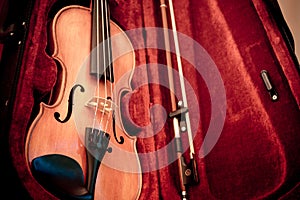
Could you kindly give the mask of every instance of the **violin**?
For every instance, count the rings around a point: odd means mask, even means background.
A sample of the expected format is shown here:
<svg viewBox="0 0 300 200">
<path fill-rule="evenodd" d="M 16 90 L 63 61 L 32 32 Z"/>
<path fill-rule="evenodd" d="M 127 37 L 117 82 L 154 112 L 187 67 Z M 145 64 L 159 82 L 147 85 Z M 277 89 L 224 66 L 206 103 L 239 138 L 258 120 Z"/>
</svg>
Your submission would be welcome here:
<svg viewBox="0 0 300 200">
<path fill-rule="evenodd" d="M 122 122 L 122 112 L 120 106 L 122 96 L 131 91 L 130 83 L 135 64 L 135 55 L 130 41 L 123 30 L 110 19 L 109 6 L 107 0 L 93 0 L 89 8 L 77 5 L 73 5 L 62 8 L 55 16 L 51 25 L 51 37 L 53 41 L 53 51 L 52 58 L 57 62 L 58 72 L 56 85 L 52 91 L 50 104 L 40 103 L 39 112 L 29 128 L 26 140 L 26 156 L 29 170 L 39 183 L 49 192 L 60 199 L 138 199 L 141 189 L 141 180 L 140 165 L 136 148 L 136 137 L 127 132 Z M 117 84 L 122 78 L 122 84 Z"/>
</svg>

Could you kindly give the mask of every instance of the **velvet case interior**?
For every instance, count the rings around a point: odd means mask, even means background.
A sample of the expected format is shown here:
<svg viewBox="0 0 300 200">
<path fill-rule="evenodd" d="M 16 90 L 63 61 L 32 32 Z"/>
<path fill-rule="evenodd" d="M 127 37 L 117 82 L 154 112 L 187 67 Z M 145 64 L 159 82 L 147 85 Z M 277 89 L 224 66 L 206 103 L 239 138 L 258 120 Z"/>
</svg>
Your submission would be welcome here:
<svg viewBox="0 0 300 200">
<path fill-rule="evenodd" d="M 271 10 L 272 5 L 269 1 L 257 0 L 234 1 L 230 0 L 190 1 L 174 1 L 174 10 L 182 55 L 183 73 L 188 86 L 188 98 L 191 121 L 194 132 L 194 142 L 200 183 L 188 188 L 190 199 L 257 199 L 273 197 L 287 199 L 299 194 L 300 140 L 299 112 L 300 98 L 300 86 L 299 67 L 292 57 L 289 47 Z M 133 74 L 130 81 L 131 90 L 120 100 L 124 115 L 127 130 L 135 130 L 130 134 L 136 138 L 136 148 L 142 172 L 139 195 L 140 199 L 180 199 L 179 180 L 176 163 L 168 157 L 174 135 L 172 121 L 165 116 L 171 111 L 171 104 L 166 74 L 161 66 L 166 64 L 165 52 L 161 49 L 162 33 L 158 29 L 162 27 L 161 10 L 159 1 L 111 0 L 110 5 L 111 20 L 115 23 L 128 35 L 135 52 Z M 63 81 L 59 64 L 53 57 L 53 40 L 51 36 L 51 23 L 58 11 L 68 5 L 78 5 L 89 7 L 89 1 L 44 0 L 34 2 L 19 77 L 9 133 L 9 150 L 19 178 L 30 195 L 35 199 L 57 199 L 52 193 L 47 192 L 31 174 L 26 153 L 26 143 L 29 126 L 38 114 L 40 102 L 53 105 L 58 98 Z M 267 90 L 261 75 L 262 70 L 266 70 L 278 95 L 278 99 L 274 101 Z M 179 81 L 175 76 L 175 88 L 180 88 Z M 174 69 L 179 68 L 174 55 Z M 113 188 L 114 180 L 107 180 Z M 121 185 L 116 185 L 114 190 L 118 190 Z M 188 151 L 183 155 L 188 158 Z"/>
</svg>

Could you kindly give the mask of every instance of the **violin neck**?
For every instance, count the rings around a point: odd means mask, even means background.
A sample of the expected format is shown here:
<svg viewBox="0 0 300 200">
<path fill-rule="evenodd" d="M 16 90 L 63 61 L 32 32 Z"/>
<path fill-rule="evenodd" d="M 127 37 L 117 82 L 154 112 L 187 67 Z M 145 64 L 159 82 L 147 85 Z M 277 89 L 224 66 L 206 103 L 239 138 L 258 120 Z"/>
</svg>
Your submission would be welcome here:
<svg viewBox="0 0 300 200">
<path fill-rule="evenodd" d="M 113 74 L 112 59 L 112 55 L 110 35 L 110 16 L 109 5 L 107 0 L 93 0 L 92 5 L 92 21 L 91 36 L 92 40 L 91 41 L 91 61 L 90 74 L 97 77 L 99 79 L 103 79 L 113 82 L 114 80 Z"/>
</svg>

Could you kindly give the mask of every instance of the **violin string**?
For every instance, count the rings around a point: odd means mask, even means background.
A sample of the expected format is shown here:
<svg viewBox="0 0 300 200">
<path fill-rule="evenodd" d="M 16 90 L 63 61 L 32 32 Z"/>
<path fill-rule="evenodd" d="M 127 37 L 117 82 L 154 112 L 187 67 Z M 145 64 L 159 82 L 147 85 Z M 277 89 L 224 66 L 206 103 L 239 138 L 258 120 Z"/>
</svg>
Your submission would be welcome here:
<svg viewBox="0 0 300 200">
<path fill-rule="evenodd" d="M 105 16 L 106 23 L 105 23 L 107 28 L 104 30 L 106 30 L 107 40 L 106 39 L 108 58 L 108 63 L 107 61 L 108 66 L 106 66 L 109 71 L 109 73 L 111 81 L 109 81 L 110 87 L 110 94 L 111 96 L 109 100 L 107 100 L 111 102 L 110 106 L 113 106 L 112 101 L 113 103 L 113 96 L 112 98 L 113 92 L 113 81 L 112 66 L 112 62 L 111 57 L 112 59 L 111 50 L 111 43 L 110 38 L 111 40 L 110 33 L 110 28 L 109 30 L 110 24 L 110 15 L 109 6 L 106 0 L 105 1 L 105 9 L 104 9 L 106 18 Z M 112 114 L 113 113 L 110 113 L 106 122 L 105 128 L 105 132 L 107 131 L 108 127 Z M 111 110 L 112 108 L 110 107 L 109 109 Z"/>
<path fill-rule="evenodd" d="M 106 70 L 106 65 L 107 61 L 106 58 L 105 37 L 105 31 L 104 33 L 105 22 L 104 20 L 105 18 L 103 10 L 105 10 L 105 8 L 103 4 L 103 0 L 101 0 L 101 24 L 102 30 L 101 28 L 102 34 L 101 42 L 102 54 L 102 60 L 103 58 L 102 67 L 103 67 L 101 73 L 103 73 L 104 79 L 104 96 L 103 109 L 101 113 L 101 117 L 99 122 L 100 124 L 100 128 L 103 129 L 102 125 L 101 127 L 105 114 L 105 109 L 107 102 L 107 84 Z M 97 20 L 98 18 L 97 28 L 98 26 L 98 31 L 100 30 L 99 25 L 100 25 L 99 20 L 99 10 L 98 8 Z M 97 44 L 100 45 L 100 41 L 99 34 L 97 34 L 98 39 Z M 98 57 L 98 61 L 100 64 L 100 54 Z M 100 78 L 96 81 L 98 81 L 98 84 L 100 84 Z M 100 94 L 100 88 L 98 88 Z M 99 69 L 100 67 L 96 68 Z M 101 95 L 97 96 L 100 97 L 100 96 Z M 99 72 L 98 74 L 100 74 Z M 99 6 L 98 7 L 99 9 Z"/>
<path fill-rule="evenodd" d="M 92 50 L 91 59 L 94 60 L 96 59 L 96 63 L 95 62 L 91 62 L 92 64 L 96 64 L 97 72 L 96 78 L 98 78 L 95 80 L 99 80 L 99 61 L 98 54 L 99 56 L 98 49 L 98 45 L 97 45 L 99 40 L 98 27 L 99 22 L 98 15 L 98 1 L 96 0 L 97 1 L 93 1 L 93 3 L 91 7 L 92 9 L 92 29 L 91 27 L 92 33 L 92 37 L 94 37 L 95 36 L 94 29 L 94 27 L 93 29 L 95 23 L 94 20 L 96 19 L 96 49 L 94 50 Z M 92 131 L 93 133 L 96 126 L 97 120 L 97 113 L 99 105 L 99 97 L 98 99 L 99 94 L 99 90 L 100 84 L 99 86 L 99 81 L 96 81 L 96 92 L 95 90 L 94 95 L 96 98 L 96 103 L 94 113 L 94 115 L 92 127 Z M 96 18 L 95 17 L 96 14 Z"/>
</svg>

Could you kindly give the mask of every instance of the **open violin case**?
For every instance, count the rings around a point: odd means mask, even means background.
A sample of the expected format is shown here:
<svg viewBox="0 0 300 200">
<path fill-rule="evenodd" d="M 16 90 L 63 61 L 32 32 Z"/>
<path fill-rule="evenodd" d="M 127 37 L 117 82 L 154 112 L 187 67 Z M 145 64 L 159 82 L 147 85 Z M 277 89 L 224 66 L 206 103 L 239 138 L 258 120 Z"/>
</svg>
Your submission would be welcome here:
<svg viewBox="0 0 300 200">
<path fill-rule="evenodd" d="M 187 42 L 178 41 L 183 57 L 183 74 L 193 95 L 188 97 L 190 114 L 194 132 L 195 162 L 197 166 L 198 182 L 187 186 L 188 200 L 227 199 L 280 199 L 285 200 L 300 199 L 300 68 L 294 49 L 294 41 L 276 0 L 179 0 L 173 2 L 177 31 L 181 37 L 188 38 Z M 41 103 L 53 105 L 63 84 L 60 64 L 52 56 L 53 50 L 52 23 L 57 13 L 67 6 L 76 5 L 82 10 L 88 11 L 90 0 L 11 0 L 1 3 L 1 74 L 1 127 L 0 140 L 1 172 L 1 193 L 9 199 L 66 199 L 56 192 L 58 183 L 39 175 L 34 174 L 27 154 L 29 129 L 39 113 Z M 174 134 L 172 120 L 167 117 L 171 105 L 165 75 L 156 63 L 165 65 L 164 51 L 158 48 L 161 42 L 159 32 L 153 31 L 152 27 L 162 27 L 162 18 L 160 0 L 109 0 L 110 18 L 128 37 L 134 49 L 134 65 L 129 91 L 121 97 L 122 117 L 131 137 L 136 139 L 133 148 L 139 163 L 138 182 L 121 181 L 113 174 L 98 173 L 104 187 L 99 188 L 96 182 L 95 192 L 102 194 L 102 198 L 96 195 L 94 199 L 138 199 L 145 200 L 170 199 L 177 200 L 181 199 L 180 176 L 174 157 L 176 150 L 173 143 Z M 48 144 L 53 132 L 42 135 L 40 147 L 65 145 L 76 154 L 77 148 L 61 139 L 56 143 Z M 188 160 L 189 148 L 186 148 L 182 156 Z M 69 174 L 68 168 L 62 164 L 63 173 Z M 63 187 L 72 186 L 72 177 Z M 78 44 L 68 46 L 70 50 L 78 48 Z M 41 125 L 50 128 L 56 124 L 45 124 Z M 179 80 L 175 79 L 174 85 L 177 89 Z M 76 199 L 92 199 L 89 197 L 83 196 Z M 48 169 L 60 170 L 50 165 Z M 66 25 L 62 32 L 69 32 Z M 130 190 L 136 190 L 135 195 L 131 194 Z M 126 164 L 135 162 L 129 159 Z M 183 145 L 188 142 L 183 138 Z M 104 156 L 110 154 L 108 149 Z M 86 38 L 85 34 L 78 38 Z M 110 141 L 115 140 L 111 135 Z"/>
</svg>

